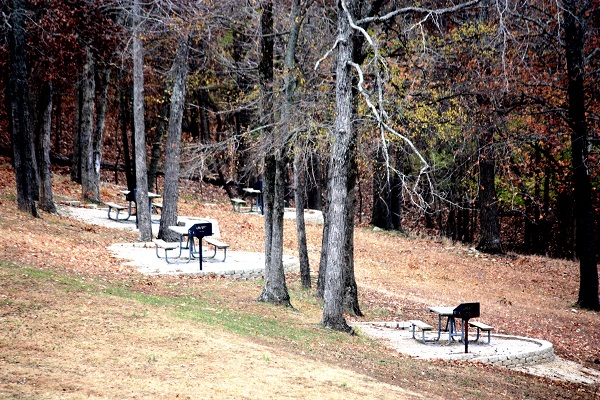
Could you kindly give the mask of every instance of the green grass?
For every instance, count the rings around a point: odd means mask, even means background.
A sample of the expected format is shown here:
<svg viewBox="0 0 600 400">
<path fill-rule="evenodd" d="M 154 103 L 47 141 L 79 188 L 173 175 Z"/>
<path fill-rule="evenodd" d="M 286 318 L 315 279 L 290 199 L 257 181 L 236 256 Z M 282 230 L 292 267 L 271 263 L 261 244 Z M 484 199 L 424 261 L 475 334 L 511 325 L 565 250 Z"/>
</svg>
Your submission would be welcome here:
<svg viewBox="0 0 600 400">
<path fill-rule="evenodd" d="M 265 310 L 264 314 L 276 314 L 277 318 L 260 315 L 254 312 L 234 309 L 229 306 L 215 288 L 196 287 L 192 294 L 189 289 L 185 295 L 162 296 L 135 291 L 131 282 L 108 283 L 103 281 L 83 280 L 79 277 L 53 270 L 41 270 L 4 263 L 0 263 L 1 270 L 0 275 L 6 286 L 18 286 L 26 283 L 23 278 L 28 279 L 27 287 L 37 285 L 42 286 L 50 284 L 66 292 L 78 292 L 117 297 L 134 301 L 144 306 L 159 308 L 178 318 L 210 326 L 217 326 L 236 335 L 252 338 L 261 338 L 269 342 L 282 341 L 304 347 L 311 343 L 320 343 L 326 346 L 348 340 L 366 340 L 362 338 L 351 338 L 346 334 L 330 330 L 321 329 L 317 324 L 297 324 L 297 310 L 257 302 L 252 309 Z M 291 294 L 298 296 L 296 303 L 304 308 L 318 307 L 318 302 L 310 292 L 300 288 L 290 290 Z M 132 315 L 137 318 L 143 317 L 149 312 L 142 307 Z M 244 286 L 244 282 L 233 282 L 230 284 Z"/>
</svg>

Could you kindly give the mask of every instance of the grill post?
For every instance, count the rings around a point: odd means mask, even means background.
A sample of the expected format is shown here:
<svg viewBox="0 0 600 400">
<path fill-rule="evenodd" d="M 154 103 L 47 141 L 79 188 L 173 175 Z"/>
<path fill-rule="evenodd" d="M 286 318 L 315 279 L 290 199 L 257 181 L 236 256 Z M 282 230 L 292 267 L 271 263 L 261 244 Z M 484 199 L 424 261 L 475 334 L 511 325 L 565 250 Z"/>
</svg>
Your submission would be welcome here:
<svg viewBox="0 0 600 400">
<path fill-rule="evenodd" d="M 188 231 L 188 239 L 191 243 L 190 242 L 190 246 L 192 246 L 195 238 L 199 238 L 199 269 L 202 270 L 202 238 L 206 236 L 212 236 L 212 223 L 198 223 L 190 227 Z M 190 247 L 190 258 L 192 255 L 191 251 L 192 247 Z"/>
<path fill-rule="evenodd" d="M 455 318 L 461 318 L 462 322 L 463 334 L 463 341 L 465 345 L 465 353 L 468 353 L 468 320 L 471 318 L 476 318 L 480 316 L 480 303 L 476 302 L 477 303 L 461 303 L 453 310 L 453 314 Z"/>
</svg>

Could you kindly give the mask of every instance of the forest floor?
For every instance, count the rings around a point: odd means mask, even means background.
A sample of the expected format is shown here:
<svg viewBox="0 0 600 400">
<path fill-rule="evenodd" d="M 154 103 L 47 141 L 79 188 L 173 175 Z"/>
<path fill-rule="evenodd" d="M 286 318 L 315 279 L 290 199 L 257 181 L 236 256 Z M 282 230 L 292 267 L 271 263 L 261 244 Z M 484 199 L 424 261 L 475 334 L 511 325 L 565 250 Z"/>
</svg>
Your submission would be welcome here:
<svg viewBox="0 0 600 400">
<path fill-rule="evenodd" d="M 320 329 L 320 307 L 312 292 L 300 288 L 298 273 L 287 276 L 293 310 L 255 302 L 262 289 L 262 281 L 235 281 L 224 278 L 144 276 L 106 251 L 109 244 L 138 241 L 136 232 L 91 225 L 64 215 L 43 214 L 41 219 L 32 218 L 16 210 L 14 175 L 7 161 L 0 165 L 0 328 L 0 398 L 199 398 L 361 398 L 585 398 L 600 398 L 599 385 L 585 385 L 553 380 L 503 368 L 454 361 L 414 360 L 362 335 L 351 336 Z M 347 317 L 353 322 L 419 319 L 434 322 L 426 307 L 479 300 L 485 322 L 494 326 L 496 333 L 544 339 L 553 343 L 556 355 L 589 368 L 600 370 L 600 314 L 573 307 L 578 291 L 578 264 L 571 261 L 519 255 L 486 256 L 467 246 L 436 238 L 407 236 L 360 227 L 355 230 L 355 271 L 363 317 Z M 263 220 L 250 214 L 233 213 L 224 193 L 195 183 L 181 188 L 179 214 L 217 218 L 222 237 L 234 250 L 262 252 Z M 79 199 L 81 188 L 69 182 L 67 175 L 55 174 L 53 188 L 56 200 Z M 311 269 L 318 267 L 322 225 L 310 224 L 307 228 Z M 294 221 L 285 220 L 284 253 L 295 256 L 297 249 Z M 117 186 L 106 183 L 101 190 L 103 201 L 123 202 Z"/>
</svg>

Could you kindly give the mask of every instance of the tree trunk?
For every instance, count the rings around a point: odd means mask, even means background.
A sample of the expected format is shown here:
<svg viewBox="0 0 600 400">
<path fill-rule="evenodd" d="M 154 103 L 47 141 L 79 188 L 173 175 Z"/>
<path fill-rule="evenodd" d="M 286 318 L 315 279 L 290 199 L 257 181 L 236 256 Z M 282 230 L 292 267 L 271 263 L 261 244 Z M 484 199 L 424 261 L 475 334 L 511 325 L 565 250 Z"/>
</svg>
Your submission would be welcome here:
<svg viewBox="0 0 600 400">
<path fill-rule="evenodd" d="M 37 194 L 35 190 L 36 173 L 35 168 L 35 153 L 33 149 L 33 135 L 30 121 L 28 71 L 27 67 L 25 19 L 25 0 L 12 0 L 12 12 L 10 16 L 9 48 L 10 64 L 9 89 L 10 103 L 10 123 L 13 152 L 13 162 L 17 192 L 17 202 L 19 210 L 29 213 L 35 217 L 39 217 L 35 203 Z"/>
<path fill-rule="evenodd" d="M 123 77 L 123 72 L 121 69 L 119 72 L 119 108 L 119 117 L 121 136 L 121 141 L 123 148 L 125 171 L 127 186 L 129 190 L 135 189 L 135 170 L 132 165 L 132 161 L 128 131 L 131 119 L 131 113 L 130 109 L 131 103 L 131 98 L 127 95 L 130 91 L 130 86 Z"/>
<path fill-rule="evenodd" d="M 371 224 L 384 230 L 393 230 L 391 210 L 391 191 L 390 182 L 391 180 L 389 175 L 390 167 L 386 162 L 383 152 L 386 151 L 381 142 L 379 140 L 375 152 L 373 168 L 373 202 L 372 217 Z"/>
<path fill-rule="evenodd" d="M 261 59 L 259 67 L 260 85 L 262 94 L 261 115 L 261 124 L 264 128 L 262 137 L 266 152 L 265 163 L 265 182 L 267 209 L 265 213 L 265 283 L 258 301 L 267 302 L 279 305 L 291 306 L 290 299 L 286 284 L 283 266 L 283 223 L 285 180 L 284 172 L 285 166 L 284 146 L 281 139 L 274 135 L 273 125 L 273 51 L 274 47 L 273 28 L 273 0 L 262 1 L 261 30 Z"/>
<path fill-rule="evenodd" d="M 157 178 L 158 167 L 162 151 L 164 136 L 167 129 L 167 123 L 169 120 L 170 101 L 173 83 L 171 79 L 167 78 L 165 85 L 163 101 L 160 110 L 160 114 L 157 122 L 154 140 L 152 145 L 151 158 L 148 170 L 148 181 L 150 187 L 154 187 L 154 191 L 158 191 Z"/>
<path fill-rule="evenodd" d="M 566 51 L 568 82 L 568 99 L 569 119 L 571 130 L 571 144 L 574 194 L 575 201 L 576 249 L 580 264 L 580 279 L 579 294 L 577 302 L 580 307 L 596 310 L 600 310 L 598 274 L 595 237 L 594 214 L 590 176 L 588 165 L 588 130 L 586 118 L 585 91 L 584 83 L 585 67 L 584 47 L 585 43 L 585 22 L 590 5 L 588 1 L 563 0 L 564 12 L 564 43 Z"/>
<path fill-rule="evenodd" d="M 178 51 L 174 61 L 172 70 L 173 76 L 173 83 L 166 148 L 165 171 L 165 178 L 163 198 L 163 206 L 158 237 L 167 241 L 172 241 L 176 240 L 178 235 L 168 229 L 168 226 L 177 225 L 178 209 L 177 205 L 178 199 L 178 185 L 180 166 L 180 155 L 181 129 L 184 107 L 185 93 L 188 71 L 188 58 L 189 52 L 188 39 L 181 37 Z"/>
<path fill-rule="evenodd" d="M 356 137 L 353 135 L 352 141 L 350 147 L 351 161 L 347 164 L 348 172 L 346 207 L 346 241 L 344 253 L 345 253 L 344 289 L 343 310 L 355 316 L 362 316 L 363 314 L 360 308 L 358 300 L 358 289 L 354 272 L 354 218 L 355 212 L 357 184 L 356 183 L 358 173 L 358 169 L 356 155 Z"/>
<path fill-rule="evenodd" d="M 495 185 L 495 162 L 493 157 L 492 150 L 488 148 L 491 144 L 490 134 L 483 139 L 480 139 L 479 150 L 480 154 L 479 165 L 479 185 L 480 215 L 480 240 L 477 249 L 483 252 L 493 254 L 503 253 L 503 250 L 500 237 L 500 228 L 498 218 L 498 209 Z"/>
<path fill-rule="evenodd" d="M 38 168 L 40 181 L 39 188 L 39 208 L 47 212 L 56 213 L 57 211 L 53 198 L 50 154 L 51 138 L 52 116 L 52 82 L 49 81 L 42 84 L 39 102 L 39 108 L 40 112 L 38 124 L 36 131 L 37 145 L 36 158 L 38 162 Z"/>
<path fill-rule="evenodd" d="M 100 170 L 102 159 L 102 140 L 105 128 L 106 120 L 108 97 L 108 89 L 110 74 L 110 70 L 106 67 L 100 74 L 100 86 L 98 92 L 97 104 L 98 106 L 96 115 L 95 126 L 92 139 L 92 169 L 90 177 L 91 182 L 94 192 L 98 194 L 98 201 L 100 201 L 100 183 L 101 179 Z"/>
<path fill-rule="evenodd" d="M 140 0 L 133 0 L 133 99 L 133 103 L 135 147 L 136 194 L 136 218 L 141 240 L 146 241 L 152 240 L 152 234 L 148 193 L 146 149 L 145 137 L 144 104 L 143 50 L 140 36 L 141 32 L 140 27 L 141 23 L 140 19 Z"/>
<path fill-rule="evenodd" d="M 308 254 L 305 221 L 304 217 L 305 201 L 305 171 L 306 165 L 301 151 L 296 151 L 294 162 L 295 201 L 297 234 L 300 269 L 301 282 L 304 289 L 310 289 L 312 284 L 311 283 L 309 259 Z"/>
<path fill-rule="evenodd" d="M 82 77 L 82 99 L 81 118 L 80 122 L 81 126 L 81 171 L 82 201 L 89 202 L 100 203 L 99 188 L 93 184 L 94 165 L 92 139 L 93 133 L 94 114 L 95 104 L 94 100 L 95 92 L 94 62 L 92 51 L 89 45 L 86 48 L 86 58 L 83 66 Z"/>
<path fill-rule="evenodd" d="M 338 1 L 338 38 L 336 76 L 336 116 L 331 163 L 331 177 L 329 188 L 331 195 L 331 203 L 329 207 L 328 219 L 329 229 L 327 247 L 327 261 L 325 282 L 323 314 L 321 323 L 324 327 L 347 332 L 353 332 L 352 328 L 348 325 L 343 315 L 346 262 L 346 255 L 345 251 L 348 238 L 347 226 L 348 210 L 348 166 L 353 155 L 351 149 L 353 132 L 352 123 L 352 79 L 350 70 L 351 66 L 353 49 L 353 32 L 342 4 Z M 348 10 L 352 12 L 355 8 L 355 0 L 348 1 Z"/>
<path fill-rule="evenodd" d="M 71 166 L 71 181 L 81 184 L 81 174 L 82 170 L 81 159 L 81 149 L 82 145 L 81 138 L 81 129 L 83 90 L 82 86 L 84 81 L 83 76 L 79 76 L 75 86 L 75 100 L 74 125 L 73 144 Z"/>
<path fill-rule="evenodd" d="M 294 196 L 296 215 L 297 239 L 302 287 L 308 290 L 311 286 L 310 270 L 307 246 L 306 231 L 304 215 L 305 203 L 305 175 L 306 165 L 304 155 L 302 151 L 303 146 L 299 135 L 296 135 L 295 145 L 294 166 L 294 183 L 295 185 Z M 293 129 L 292 118 L 292 112 L 295 101 L 295 97 L 296 81 L 294 77 L 295 63 L 295 58 L 298 40 L 303 19 L 300 8 L 300 0 L 294 0 L 289 18 L 290 22 L 290 32 L 286 46 L 284 77 L 284 86 L 285 100 L 282 113 L 282 123 L 284 134 L 291 135 Z"/>
<path fill-rule="evenodd" d="M 325 207 L 323 211 L 324 222 L 322 236 L 322 240 L 321 251 L 318 274 L 317 283 L 316 297 L 320 299 L 324 298 L 325 287 L 328 255 L 329 231 L 329 206 L 331 203 L 330 188 L 328 183 L 327 194 L 327 199 Z M 327 180 L 331 183 L 331 178 Z M 327 178 L 330 178 L 329 174 Z"/>
</svg>

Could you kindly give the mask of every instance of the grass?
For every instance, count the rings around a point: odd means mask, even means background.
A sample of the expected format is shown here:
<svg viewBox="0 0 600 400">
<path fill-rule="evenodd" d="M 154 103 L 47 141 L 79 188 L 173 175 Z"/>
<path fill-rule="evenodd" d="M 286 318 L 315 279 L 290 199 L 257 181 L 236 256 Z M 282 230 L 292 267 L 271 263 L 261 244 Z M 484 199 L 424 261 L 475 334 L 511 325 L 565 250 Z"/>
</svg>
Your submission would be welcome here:
<svg viewBox="0 0 600 400">
<path fill-rule="evenodd" d="M 547 399 L 594 399 L 594 387 L 556 382 L 500 368 L 456 362 L 422 361 L 406 357 L 362 335 L 351 336 L 319 327 L 322 305 L 311 290 L 302 289 L 297 276 L 290 276 L 288 287 L 295 310 L 257 302 L 264 281 L 236 281 L 220 278 L 151 277 L 140 275 L 108 256 L 105 248 L 113 242 L 136 241 L 135 234 L 95 227 L 68 218 L 45 215 L 43 221 L 20 214 L 4 194 L 0 194 L 0 236 L 11 239 L 0 242 L 0 399 L 159 398 L 334 398 L 355 399 L 374 398 Z M 520 308 L 523 281 L 531 290 L 530 275 L 507 279 L 507 271 L 542 270 L 519 260 L 496 263 L 486 259 L 469 260 L 459 248 L 445 249 L 424 241 L 357 229 L 357 271 L 361 292 L 361 307 L 367 318 L 397 320 L 408 315 L 418 317 L 424 305 L 405 298 L 435 300 L 440 282 L 446 276 L 473 278 L 489 272 L 502 277 L 486 306 L 487 313 L 503 317 Z M 232 214 L 227 203 L 219 220 L 233 224 L 222 231 L 232 232 L 242 224 L 249 237 L 227 237 L 236 248 L 261 241 L 255 237 L 261 228 L 250 216 Z M 552 315 L 547 309 L 534 311 L 576 321 L 581 329 L 595 324 L 594 314 L 559 309 Z M 489 290 L 468 280 L 447 283 L 456 292 L 466 285 L 473 290 Z M 564 284 L 565 274 L 552 262 L 545 262 L 546 269 L 556 270 L 554 288 Z M 545 299 L 545 291 L 556 297 L 555 289 L 540 285 L 536 296 Z M 468 268 L 470 275 L 441 269 L 439 265 Z M 490 322 L 502 330 L 513 317 Z M 389 253 L 388 244 L 398 255 L 391 259 L 376 258 Z M 497 297 L 510 299 L 514 307 L 495 301 Z M 529 320 L 523 317 L 521 329 L 530 329 Z M 590 332 L 582 332 L 582 337 L 590 339 Z M 201 210 L 201 215 L 216 212 Z M 427 270 L 428 280 L 421 276 Z"/>
</svg>

